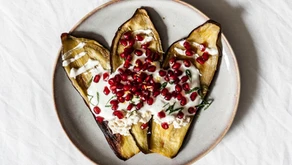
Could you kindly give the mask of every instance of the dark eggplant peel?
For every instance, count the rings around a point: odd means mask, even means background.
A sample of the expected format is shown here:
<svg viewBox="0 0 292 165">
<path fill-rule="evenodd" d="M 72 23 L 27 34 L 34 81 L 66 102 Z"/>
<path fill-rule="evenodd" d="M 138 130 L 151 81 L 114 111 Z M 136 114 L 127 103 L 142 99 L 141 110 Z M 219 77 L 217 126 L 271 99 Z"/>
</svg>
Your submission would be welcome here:
<svg viewBox="0 0 292 165">
<path fill-rule="evenodd" d="M 191 32 L 187 38 L 174 43 L 164 55 L 160 37 L 145 9 L 139 8 L 129 20 L 119 27 L 113 40 L 110 52 L 96 41 L 81 38 L 77 38 L 65 33 L 61 37 L 63 46 L 62 53 L 63 66 L 73 85 L 83 98 L 93 115 L 112 149 L 120 159 L 126 160 L 141 151 L 144 153 L 155 152 L 171 158 L 177 155 L 194 116 L 199 109 L 207 104 L 205 98 L 215 73 L 221 53 L 220 39 L 221 33 L 220 25 L 213 21 L 208 21 Z"/>
</svg>

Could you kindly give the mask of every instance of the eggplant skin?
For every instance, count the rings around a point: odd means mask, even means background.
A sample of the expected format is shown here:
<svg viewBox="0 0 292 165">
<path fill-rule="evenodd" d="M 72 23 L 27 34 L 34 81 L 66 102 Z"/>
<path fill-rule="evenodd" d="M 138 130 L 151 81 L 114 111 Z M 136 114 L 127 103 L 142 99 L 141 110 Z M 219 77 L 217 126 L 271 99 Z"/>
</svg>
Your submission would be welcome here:
<svg viewBox="0 0 292 165">
<path fill-rule="evenodd" d="M 87 61 L 90 58 L 94 59 L 99 61 L 103 68 L 108 70 L 110 65 L 109 66 L 110 61 L 109 58 L 110 54 L 108 50 L 102 45 L 95 41 L 83 38 L 77 38 L 67 33 L 63 33 L 61 36 L 62 44 L 62 52 L 66 52 L 72 49 L 82 42 L 87 44 L 84 47 L 73 51 L 72 55 L 69 57 L 73 57 L 81 51 L 88 53 L 83 57 L 74 62 L 69 65 L 64 67 L 66 74 L 71 81 L 72 84 L 82 97 L 85 103 L 89 109 L 89 101 L 87 97 L 87 90 L 90 84 L 88 83 L 93 77 L 90 72 L 86 72 L 82 74 L 77 76 L 76 79 L 69 77 L 71 67 L 78 68 L 83 66 Z M 108 143 L 115 154 L 119 158 L 123 160 L 127 160 L 136 154 L 140 152 L 139 148 L 137 147 L 133 137 L 131 136 L 123 136 L 119 134 L 113 134 L 108 125 L 106 121 L 100 122 L 102 123 L 97 122 L 98 126 L 102 131 Z"/>
<path fill-rule="evenodd" d="M 219 62 L 219 59 L 222 54 L 221 37 L 221 28 L 220 24 L 212 20 L 209 20 L 200 26 L 194 29 L 189 35 L 189 36 L 172 44 L 167 51 L 164 57 L 164 62 L 162 67 L 166 69 L 169 67 L 169 60 L 173 57 L 179 60 L 182 59 L 188 59 L 194 64 L 201 74 L 200 79 L 200 83 L 202 90 L 202 94 L 203 100 L 209 91 L 209 87 L 217 70 Z M 167 130 L 163 129 L 157 122 L 152 121 L 152 126 L 150 142 L 150 150 L 153 152 L 158 153 L 164 156 L 171 158 L 175 157 L 178 153 L 194 117 L 192 117 L 190 123 L 185 126 L 181 128 L 174 128 L 172 123 Z M 210 55 L 209 59 L 203 64 L 199 64 L 193 57 L 189 57 L 177 54 L 174 49 L 176 47 L 182 48 L 178 42 L 184 40 L 191 42 L 203 43 L 208 45 L 208 47 L 215 48 L 218 50 L 218 54 L 214 55 Z M 199 54 L 200 56 L 203 54 Z"/>
<path fill-rule="evenodd" d="M 153 34 L 154 40 L 151 41 L 149 47 L 152 50 L 157 52 L 160 56 L 160 62 L 162 61 L 163 57 L 163 51 L 161 42 L 160 37 L 146 10 L 143 8 L 138 8 L 135 12 L 133 16 L 119 27 L 112 42 L 111 53 L 110 57 L 111 65 L 112 72 L 114 72 L 119 66 L 123 64 L 125 60 L 119 56 L 124 50 L 124 46 L 121 46 L 119 42 L 122 36 L 125 32 L 139 30 L 151 30 Z M 149 137 L 147 133 L 149 128 L 142 130 L 140 127 L 142 123 L 138 123 L 138 124 L 133 125 L 131 129 L 131 133 L 133 136 L 135 140 L 137 145 L 143 153 L 149 153 L 149 148 L 148 139 Z"/>
</svg>

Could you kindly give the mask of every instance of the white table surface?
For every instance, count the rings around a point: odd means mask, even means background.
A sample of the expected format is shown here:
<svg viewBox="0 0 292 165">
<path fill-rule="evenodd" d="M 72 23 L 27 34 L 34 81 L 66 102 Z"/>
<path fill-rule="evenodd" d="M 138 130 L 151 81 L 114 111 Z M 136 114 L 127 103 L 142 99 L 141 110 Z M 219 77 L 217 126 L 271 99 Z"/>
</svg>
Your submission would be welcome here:
<svg viewBox="0 0 292 165">
<path fill-rule="evenodd" d="M 62 165 L 73 164 L 94 164 L 85 157 L 69 140 L 62 128 L 54 108 L 52 89 L 52 79 L 57 53 L 60 47 L 60 41 L 59 37 L 62 32 L 68 31 L 86 14 L 96 7 L 109 0 L 64 0 L 60 1 L 54 0 L 0 0 L 0 114 L 0 165 L 35 165 L 58 164 Z M 292 37 L 292 0 L 256 0 L 252 1 L 240 0 L 185 0 L 193 5 L 210 17 L 222 24 L 223 31 L 232 46 L 237 57 L 241 74 L 242 89 L 238 112 L 231 128 L 222 141 L 208 154 L 196 163 L 200 165 L 235 164 L 244 164 L 258 165 L 263 164 L 280 165 L 292 165 L 292 159 Z"/>
</svg>

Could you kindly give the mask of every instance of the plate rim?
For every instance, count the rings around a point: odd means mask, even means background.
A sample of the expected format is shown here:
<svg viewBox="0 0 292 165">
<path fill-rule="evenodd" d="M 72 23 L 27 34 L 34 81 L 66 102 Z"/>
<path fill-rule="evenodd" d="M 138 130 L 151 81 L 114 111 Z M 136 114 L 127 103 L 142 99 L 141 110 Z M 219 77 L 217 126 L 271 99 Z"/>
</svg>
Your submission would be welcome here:
<svg viewBox="0 0 292 165">
<path fill-rule="evenodd" d="M 235 118 L 238 108 L 240 96 L 241 86 L 240 77 L 240 73 L 236 56 L 230 44 L 225 36 L 223 32 L 222 31 L 221 38 L 221 39 L 225 41 L 227 48 L 231 55 L 231 58 L 233 62 L 235 67 L 234 70 L 236 78 L 237 89 L 235 93 L 233 110 L 227 125 L 220 135 L 218 137 L 206 150 L 202 150 L 199 154 L 186 163 L 186 165 L 190 165 L 194 163 L 206 155 L 216 147 L 222 140 L 225 136 L 229 130 Z M 81 153 L 89 160 L 93 163 L 98 164 L 97 162 L 96 162 L 82 151 L 81 147 L 69 136 L 69 132 L 65 127 L 65 125 L 61 119 L 59 114 L 57 108 L 55 93 L 55 84 L 54 84 L 56 76 L 55 75 L 57 68 L 59 58 L 60 58 L 62 46 L 59 49 L 56 60 L 55 61 L 52 80 L 52 90 L 54 106 L 55 111 L 57 115 L 62 128 L 66 135 L 70 140 L 70 141 L 78 150 Z M 81 18 L 69 31 L 69 33 L 71 33 L 76 29 L 85 21 L 91 16 L 100 10 L 109 6 L 113 4 L 125 1 L 126 0 L 110 0 L 110 1 L 103 4 L 94 8 L 94 9 Z M 202 16 L 207 20 L 211 19 L 207 16 L 201 11 L 192 5 L 188 3 L 181 0 L 170 0 L 172 1 L 180 4 L 190 8 Z M 165 1 L 163 0 L 158 0 L 161 1 Z"/>
</svg>

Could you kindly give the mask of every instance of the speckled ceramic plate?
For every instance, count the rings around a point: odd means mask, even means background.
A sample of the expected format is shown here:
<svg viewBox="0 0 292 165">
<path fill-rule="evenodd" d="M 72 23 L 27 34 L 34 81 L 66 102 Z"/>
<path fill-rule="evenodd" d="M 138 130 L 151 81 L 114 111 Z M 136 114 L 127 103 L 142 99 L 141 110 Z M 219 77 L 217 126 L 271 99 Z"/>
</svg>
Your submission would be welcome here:
<svg viewBox="0 0 292 165">
<path fill-rule="evenodd" d="M 61 64 L 60 58 L 58 58 L 54 75 L 53 86 L 54 98 L 56 106 L 56 110 L 63 128 L 70 139 L 83 154 L 96 163 L 101 164 L 117 164 L 121 165 L 125 164 L 142 165 L 157 164 L 164 165 L 193 163 L 214 148 L 222 139 L 230 127 L 234 118 L 236 112 L 239 99 L 240 85 L 240 78 L 236 59 L 232 50 L 226 38 L 222 36 L 223 53 L 220 66 L 217 75 L 214 80 L 212 89 L 209 96 L 215 100 L 211 106 L 206 110 L 201 112 L 193 123 L 185 140 L 180 152 L 173 160 L 156 154 L 151 154 L 145 155 L 140 153 L 126 161 L 119 160 L 114 154 L 107 143 L 101 131 L 95 122 L 93 117 L 80 96 L 71 84 L 64 71 Z M 161 37 L 163 43 L 164 51 L 172 43 L 188 35 L 194 28 L 208 20 L 209 18 L 193 7 L 180 1 L 168 1 L 164 0 L 146 1 L 139 1 L 113 1 L 95 9 L 86 16 L 71 30 L 74 35 L 94 39 L 109 48 L 113 38 L 119 26 L 131 17 L 137 8 L 142 6 L 146 8 L 156 27 Z"/>
</svg>

